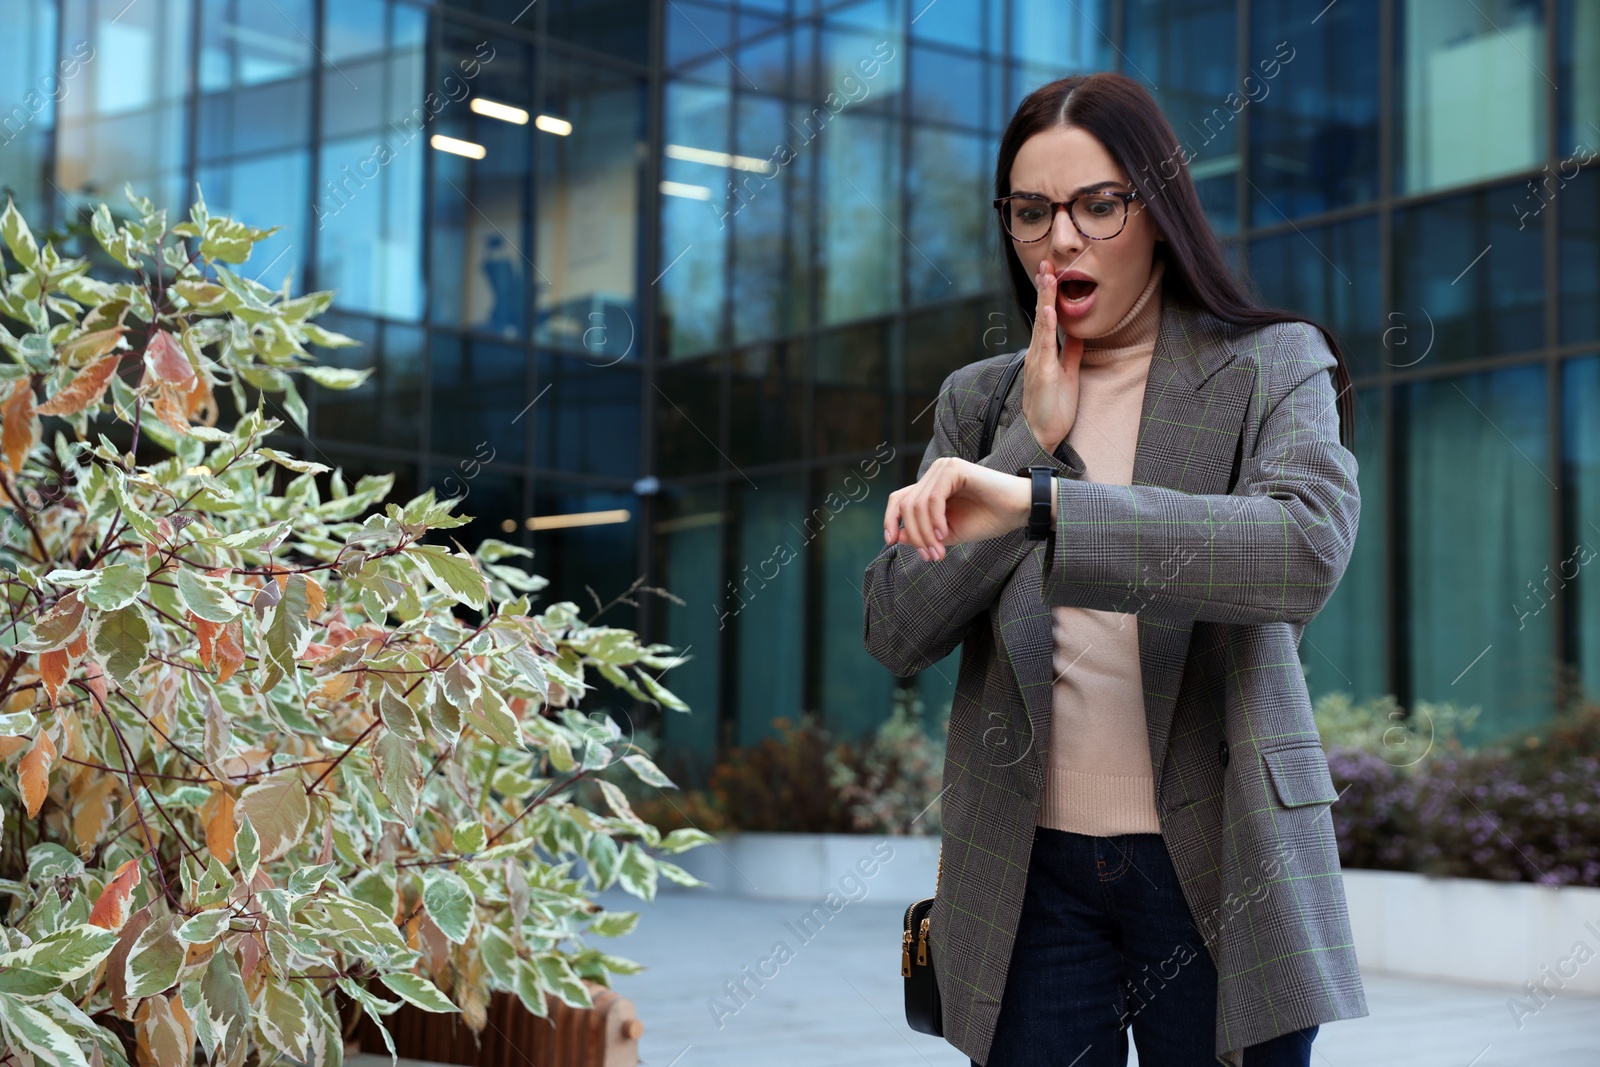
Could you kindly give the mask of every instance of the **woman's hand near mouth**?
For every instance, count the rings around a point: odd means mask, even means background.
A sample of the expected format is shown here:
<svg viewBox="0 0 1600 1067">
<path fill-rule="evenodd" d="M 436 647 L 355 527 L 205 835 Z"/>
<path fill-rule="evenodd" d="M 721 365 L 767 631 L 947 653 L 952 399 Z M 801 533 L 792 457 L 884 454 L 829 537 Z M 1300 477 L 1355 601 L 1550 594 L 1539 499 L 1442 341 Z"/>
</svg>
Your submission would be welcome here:
<svg viewBox="0 0 1600 1067">
<path fill-rule="evenodd" d="M 1038 293 L 1031 345 L 1024 362 L 1022 414 L 1045 452 L 1053 452 L 1067 436 L 1075 422 L 1079 393 L 1079 375 L 1083 349 L 1083 341 L 1065 332 L 1064 352 L 1057 338 L 1058 317 L 1056 308 L 1058 285 L 1056 273 L 1045 269 L 1042 260 L 1034 278 Z"/>
</svg>

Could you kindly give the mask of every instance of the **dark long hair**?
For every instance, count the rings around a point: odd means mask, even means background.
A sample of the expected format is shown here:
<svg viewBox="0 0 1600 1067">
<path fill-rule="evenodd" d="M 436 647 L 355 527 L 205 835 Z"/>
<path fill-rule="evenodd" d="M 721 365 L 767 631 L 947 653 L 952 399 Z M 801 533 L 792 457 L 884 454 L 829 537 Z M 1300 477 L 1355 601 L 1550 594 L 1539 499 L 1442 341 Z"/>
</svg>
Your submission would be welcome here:
<svg viewBox="0 0 1600 1067">
<path fill-rule="evenodd" d="M 1197 303 L 1222 321 L 1246 327 L 1301 320 L 1321 330 L 1336 360 L 1335 379 L 1342 443 L 1353 450 L 1355 414 L 1350 372 L 1340 346 L 1327 326 L 1301 313 L 1257 305 L 1229 268 L 1220 243 L 1206 219 L 1176 135 L 1151 94 L 1139 82 L 1113 71 L 1061 78 L 1037 89 L 1022 101 L 1001 137 L 995 175 L 995 197 L 1009 196 L 1011 167 L 1022 145 L 1036 133 L 1062 125 L 1079 126 L 1095 136 L 1123 168 L 1166 240 L 1156 244 L 1156 254 L 1165 256 L 1162 295 Z M 1002 226 L 994 227 L 1018 305 L 1031 328 L 1037 293 L 1028 271 L 1020 263 Z"/>
</svg>

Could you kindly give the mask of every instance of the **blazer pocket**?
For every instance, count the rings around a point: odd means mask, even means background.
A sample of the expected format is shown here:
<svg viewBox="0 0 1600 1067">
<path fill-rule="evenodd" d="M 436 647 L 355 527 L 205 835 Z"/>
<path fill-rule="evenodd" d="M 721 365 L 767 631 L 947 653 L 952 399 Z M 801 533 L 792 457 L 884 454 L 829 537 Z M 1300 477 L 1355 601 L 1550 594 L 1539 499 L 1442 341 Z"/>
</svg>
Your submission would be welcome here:
<svg viewBox="0 0 1600 1067">
<path fill-rule="evenodd" d="M 1321 743 L 1314 740 L 1296 740 L 1261 748 L 1260 752 L 1267 765 L 1278 799 L 1285 807 L 1291 807 L 1334 802 L 1338 797 Z"/>
</svg>

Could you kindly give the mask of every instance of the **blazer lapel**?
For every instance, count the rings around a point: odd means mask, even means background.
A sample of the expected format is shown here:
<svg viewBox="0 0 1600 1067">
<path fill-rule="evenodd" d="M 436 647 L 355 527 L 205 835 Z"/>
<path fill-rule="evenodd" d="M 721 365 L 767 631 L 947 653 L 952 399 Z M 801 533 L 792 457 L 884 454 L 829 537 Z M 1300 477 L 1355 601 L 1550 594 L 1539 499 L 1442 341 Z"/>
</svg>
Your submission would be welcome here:
<svg viewBox="0 0 1600 1067">
<path fill-rule="evenodd" d="M 1227 493 L 1236 447 L 1255 383 L 1255 361 L 1237 361 L 1228 325 L 1197 306 L 1163 297 L 1161 319 L 1144 392 L 1132 477 L 1133 484 L 1161 486 L 1196 494 Z M 1042 602 L 1040 544 L 1019 567 L 998 602 L 997 619 L 1004 644 L 1020 653 L 1009 656 L 1026 704 L 1030 730 L 1023 760 L 1035 788 L 1042 788 L 1052 716 L 1053 657 L 1021 654 L 1019 650 L 1049 648 L 1054 640 L 1051 609 Z M 1141 667 L 1153 771 L 1159 788 L 1175 700 L 1194 625 L 1140 615 L 1138 620 Z M 1006 406 L 1007 421 L 1021 408 L 1021 376 Z"/>
</svg>

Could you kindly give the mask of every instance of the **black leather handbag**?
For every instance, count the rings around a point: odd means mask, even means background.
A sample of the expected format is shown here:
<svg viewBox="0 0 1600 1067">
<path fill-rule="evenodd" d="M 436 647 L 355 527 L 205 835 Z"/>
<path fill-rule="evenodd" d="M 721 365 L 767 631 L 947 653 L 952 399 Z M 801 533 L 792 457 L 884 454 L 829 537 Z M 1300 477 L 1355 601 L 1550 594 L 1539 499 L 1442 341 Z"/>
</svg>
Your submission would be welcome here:
<svg viewBox="0 0 1600 1067">
<path fill-rule="evenodd" d="M 908 1025 L 915 1031 L 935 1036 L 943 1036 L 941 1001 L 935 973 L 934 959 L 929 941 L 931 911 L 936 897 L 932 896 L 913 901 L 905 911 L 902 947 L 902 973 L 905 983 L 905 1009 Z M 989 453 L 1003 405 L 1027 356 L 1025 349 L 1008 364 L 989 400 L 983 436 L 980 443 L 979 458 Z M 936 878 L 935 896 L 942 871 L 942 844 Z"/>
</svg>

